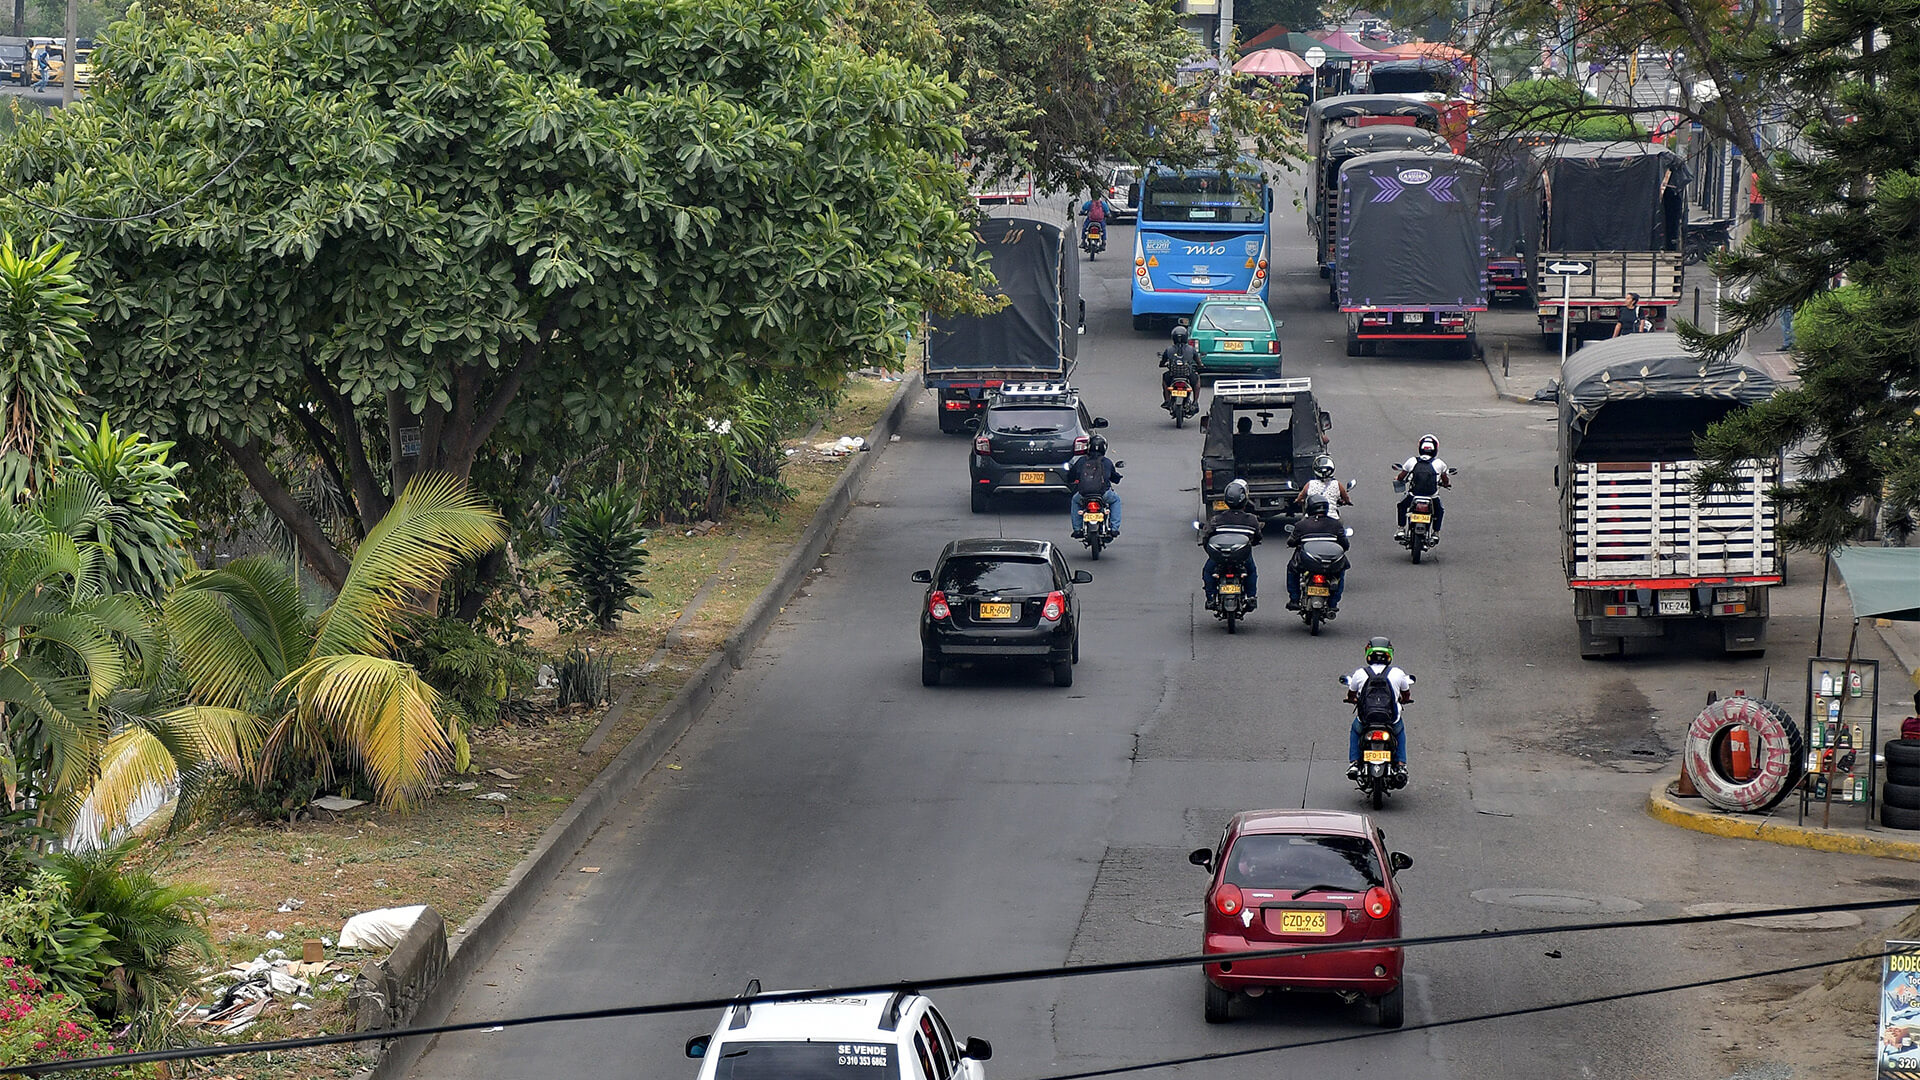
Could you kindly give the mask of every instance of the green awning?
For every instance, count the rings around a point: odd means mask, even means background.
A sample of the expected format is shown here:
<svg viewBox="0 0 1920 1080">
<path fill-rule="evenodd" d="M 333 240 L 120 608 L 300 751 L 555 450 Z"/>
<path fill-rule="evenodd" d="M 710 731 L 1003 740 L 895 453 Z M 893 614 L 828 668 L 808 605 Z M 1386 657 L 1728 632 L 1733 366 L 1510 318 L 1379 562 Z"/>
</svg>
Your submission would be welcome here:
<svg viewBox="0 0 1920 1080">
<path fill-rule="evenodd" d="M 1834 550 L 1833 557 L 1847 587 L 1856 618 L 1876 617 L 1894 620 L 1920 621 L 1920 548 L 1888 548 L 1860 545 L 1845 545 Z"/>
</svg>

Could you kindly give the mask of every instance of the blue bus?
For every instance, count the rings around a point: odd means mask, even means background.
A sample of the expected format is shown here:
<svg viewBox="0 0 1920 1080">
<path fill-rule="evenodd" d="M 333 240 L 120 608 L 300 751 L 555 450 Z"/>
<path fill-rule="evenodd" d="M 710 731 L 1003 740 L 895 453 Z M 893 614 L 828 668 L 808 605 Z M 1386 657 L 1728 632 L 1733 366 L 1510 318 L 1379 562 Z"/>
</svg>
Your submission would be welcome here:
<svg viewBox="0 0 1920 1080">
<path fill-rule="evenodd" d="M 1268 299 L 1268 220 L 1272 198 L 1266 178 L 1248 169 L 1179 171 L 1157 166 L 1142 176 L 1137 225 L 1131 307 L 1135 329 L 1144 332 L 1166 316 L 1190 317 L 1204 299 L 1219 296 Z"/>
</svg>

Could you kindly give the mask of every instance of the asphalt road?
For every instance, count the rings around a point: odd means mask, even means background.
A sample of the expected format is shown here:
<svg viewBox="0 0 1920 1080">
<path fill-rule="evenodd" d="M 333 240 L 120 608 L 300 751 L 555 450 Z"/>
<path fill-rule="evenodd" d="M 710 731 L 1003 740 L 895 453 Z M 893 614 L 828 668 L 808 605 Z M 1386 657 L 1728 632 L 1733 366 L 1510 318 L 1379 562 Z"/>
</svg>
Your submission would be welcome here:
<svg viewBox="0 0 1920 1080">
<path fill-rule="evenodd" d="M 518 932 L 464 990 L 456 1020 L 737 993 L 751 976 L 776 989 L 1195 952 L 1204 875 L 1184 861 L 1239 808 L 1296 805 L 1361 808 L 1343 773 L 1347 719 L 1334 678 L 1355 666 L 1369 634 L 1388 633 L 1419 684 L 1408 716 L 1413 781 L 1381 814 L 1390 843 L 1416 860 L 1402 878 L 1409 935 L 1589 921 L 1612 909 L 1671 915 L 1696 902 L 1888 895 L 1910 885 L 1873 861 L 1713 839 L 1652 823 L 1639 808 L 1708 689 L 1760 691 L 1767 666 L 1685 648 L 1603 664 L 1580 662 L 1555 553 L 1550 410 L 1498 401 L 1479 362 L 1401 356 L 1347 360 L 1297 213 L 1276 220 L 1274 309 L 1283 320 L 1287 375 L 1309 375 L 1331 416 L 1342 476 L 1357 476 L 1353 567 L 1341 616 L 1317 639 L 1282 608 L 1284 547 L 1263 547 L 1268 602 L 1231 638 L 1198 604 L 1199 551 L 1192 539 L 1199 432 L 1175 429 L 1158 409 L 1157 340 L 1130 330 L 1126 276 L 1132 229 L 1117 227 L 1111 256 L 1084 268 L 1089 320 L 1077 381 L 1126 463 L 1124 537 L 1090 568 L 1079 682 L 1064 691 L 1037 675 L 965 675 L 936 690 L 918 685 L 914 571 L 952 537 L 999 534 L 1067 538 L 1064 506 L 1008 506 L 993 515 L 968 513 L 963 441 L 939 435 L 923 401 L 879 464 L 829 557 L 724 698 L 609 820 L 576 861 L 599 874 L 562 873 Z M 993 1077 L 1027 1078 L 1368 1032 L 1366 1011 L 1325 998 L 1269 998 L 1229 1028 L 1202 1023 L 1200 975 L 1184 970 L 937 993 L 958 1032 L 994 1041 Z M 1727 1047 L 1702 1032 L 1734 989 L 1640 1000 L 1198 1065 L 1185 1074 L 1519 1078 L 1728 1076 Z M 1888 919 L 1850 934 L 1787 934 L 1751 928 L 1572 935 L 1424 949 L 1409 954 L 1408 1025 L 1834 955 Z M 680 1044 L 716 1018 L 695 1014 L 443 1037 L 412 1073 L 420 1077 L 691 1077 Z M 1430 429 L 1460 474 L 1442 547 L 1418 567 L 1393 543 L 1388 465 Z M 1777 601 L 1775 678 L 1784 683 L 1809 650 L 1813 583 Z M 1488 316 L 1482 336 L 1535 341 L 1523 313 Z"/>
</svg>

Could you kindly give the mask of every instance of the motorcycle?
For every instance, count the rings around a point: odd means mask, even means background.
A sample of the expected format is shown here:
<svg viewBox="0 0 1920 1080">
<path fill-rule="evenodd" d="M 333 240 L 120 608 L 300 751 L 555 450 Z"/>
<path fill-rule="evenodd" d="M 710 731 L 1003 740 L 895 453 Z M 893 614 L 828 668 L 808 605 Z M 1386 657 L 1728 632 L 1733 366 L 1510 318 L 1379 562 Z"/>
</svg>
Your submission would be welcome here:
<svg viewBox="0 0 1920 1080">
<path fill-rule="evenodd" d="M 1358 789 L 1369 798 L 1373 809 L 1381 809 L 1389 791 L 1403 788 L 1408 781 L 1404 767 L 1397 769 L 1392 765 L 1394 736 L 1391 726 L 1376 719 L 1363 725 L 1361 733 L 1361 770 L 1356 782 Z"/>
<path fill-rule="evenodd" d="M 1257 598 L 1247 592 L 1248 569 L 1256 537 L 1255 529 L 1249 527 L 1227 526 L 1218 529 L 1204 539 L 1204 545 L 1209 555 L 1215 560 L 1218 577 L 1215 600 L 1210 604 L 1216 619 L 1225 620 L 1228 633 L 1236 633 L 1237 622 L 1257 608 Z M 1203 527 L 1196 521 L 1193 525 L 1197 532 Z"/>
<path fill-rule="evenodd" d="M 1103 496 L 1086 498 L 1082 517 L 1083 529 L 1082 541 L 1089 549 L 1093 560 L 1097 561 L 1104 546 L 1112 542 L 1113 536 L 1109 519 L 1110 511 L 1107 499 Z"/>
<path fill-rule="evenodd" d="M 1089 261 L 1093 261 L 1097 253 L 1106 250 L 1106 228 L 1104 224 L 1099 222 L 1089 222 L 1084 228 L 1080 246 L 1088 255 Z"/>
<path fill-rule="evenodd" d="M 1420 563 L 1425 552 L 1438 544 L 1438 540 L 1433 531 L 1433 525 L 1437 496 L 1415 495 L 1409 507 L 1406 527 L 1396 539 L 1399 544 L 1409 550 L 1413 564 Z M 1396 480 L 1394 486 L 1396 493 L 1404 493 L 1406 489 L 1406 480 Z M 1450 467 L 1447 475 L 1456 475 L 1458 470 Z"/>
<path fill-rule="evenodd" d="M 1171 380 L 1163 407 L 1172 418 L 1177 429 L 1182 427 L 1185 419 L 1196 415 L 1198 411 L 1197 394 L 1191 380 L 1184 378 L 1175 378 Z"/>
<path fill-rule="evenodd" d="M 1333 599 L 1349 566 L 1347 552 L 1337 541 L 1321 538 L 1303 540 L 1295 556 L 1301 578 L 1301 600 L 1299 614 L 1313 636 L 1317 636 L 1323 623 L 1336 617 Z"/>
</svg>

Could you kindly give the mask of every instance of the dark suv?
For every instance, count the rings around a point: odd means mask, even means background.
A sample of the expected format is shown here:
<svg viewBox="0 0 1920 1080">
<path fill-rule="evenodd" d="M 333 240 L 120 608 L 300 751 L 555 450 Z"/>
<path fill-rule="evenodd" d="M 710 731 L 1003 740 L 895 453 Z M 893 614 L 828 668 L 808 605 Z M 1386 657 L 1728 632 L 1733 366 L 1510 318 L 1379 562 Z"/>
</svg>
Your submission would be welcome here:
<svg viewBox="0 0 1920 1080">
<path fill-rule="evenodd" d="M 1078 615 L 1074 586 L 1092 581 L 1090 572 L 1070 570 L 1058 548 L 1049 541 L 1018 539 L 970 539 L 952 541 L 944 547 L 933 569 L 916 571 L 912 580 L 929 584 L 919 621 L 923 650 L 922 685 L 937 687 L 946 664 L 1025 660 L 1050 666 L 1055 686 L 1072 686 L 1078 655 Z"/>
<path fill-rule="evenodd" d="M 987 512 L 993 495 L 1009 492 L 1068 494 L 1074 489 L 1071 474 L 1074 459 L 1086 451 L 1092 429 L 1107 427 L 1107 419 L 1091 416 L 1078 398 L 1078 392 L 1062 384 L 1009 384 L 989 393 L 984 414 L 976 421 L 970 461 L 972 512 Z"/>
</svg>

